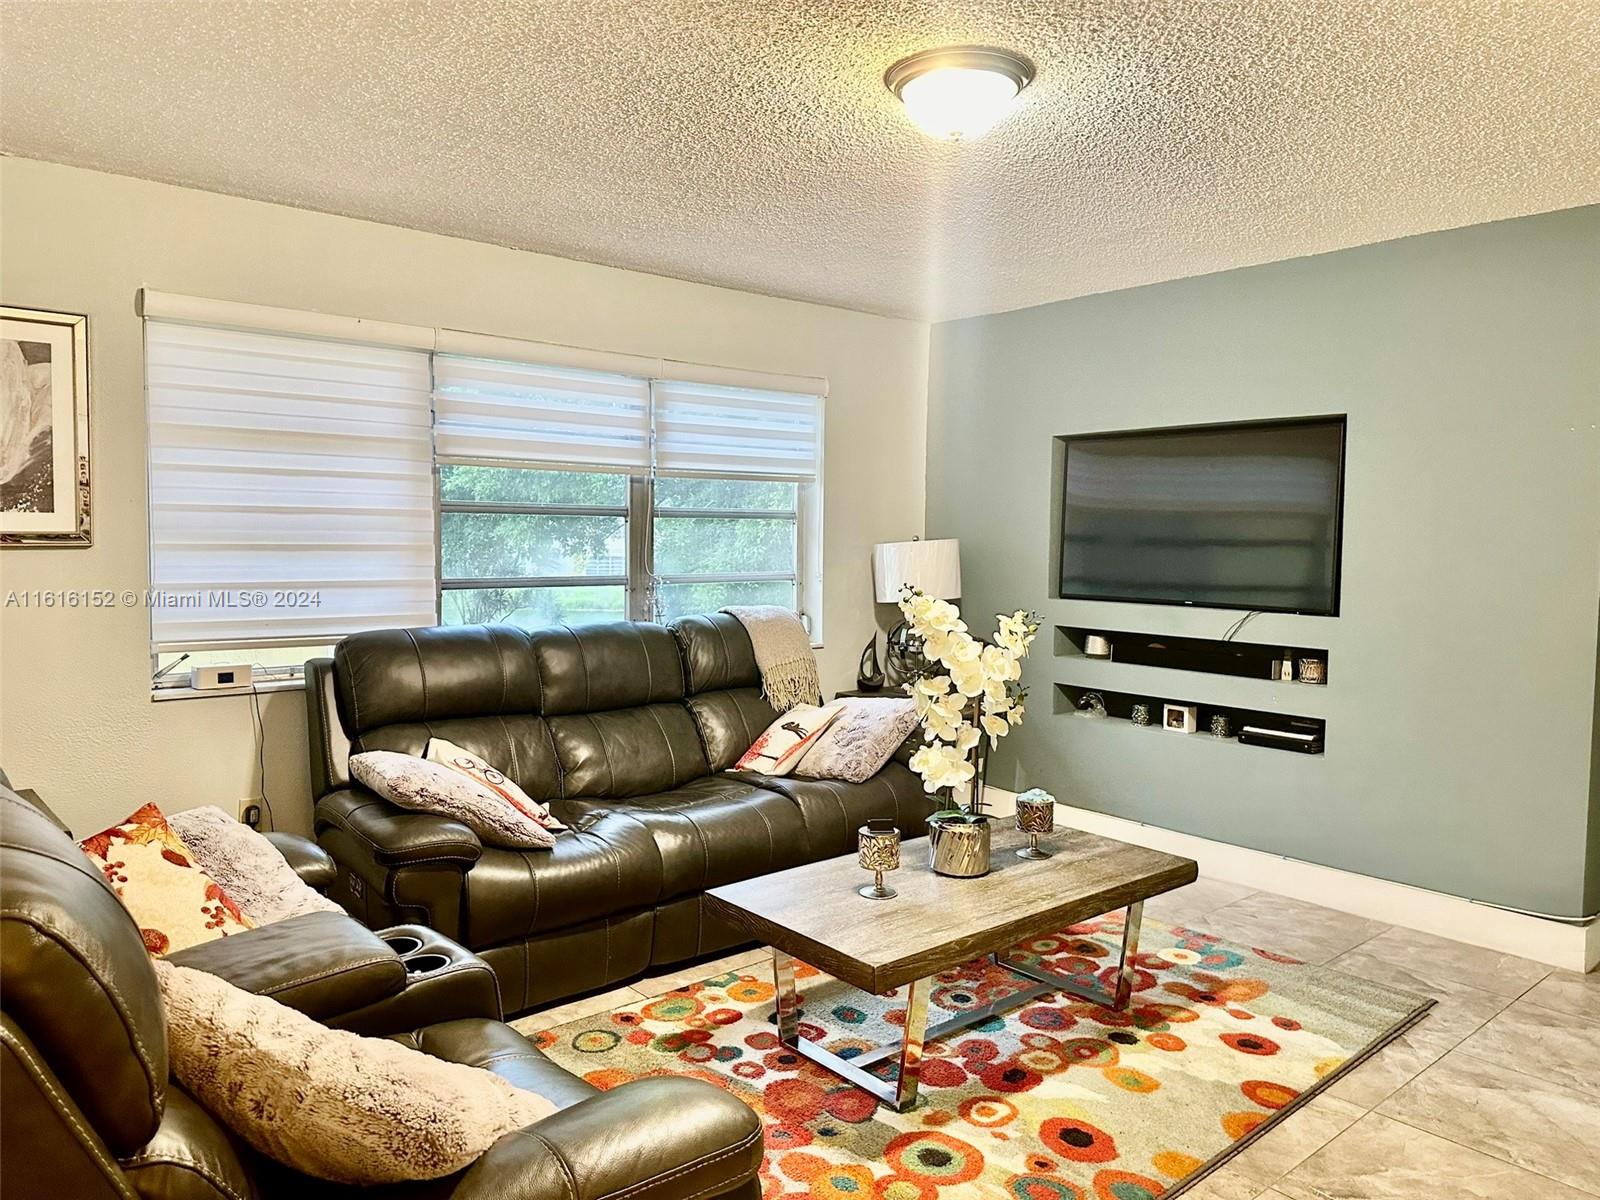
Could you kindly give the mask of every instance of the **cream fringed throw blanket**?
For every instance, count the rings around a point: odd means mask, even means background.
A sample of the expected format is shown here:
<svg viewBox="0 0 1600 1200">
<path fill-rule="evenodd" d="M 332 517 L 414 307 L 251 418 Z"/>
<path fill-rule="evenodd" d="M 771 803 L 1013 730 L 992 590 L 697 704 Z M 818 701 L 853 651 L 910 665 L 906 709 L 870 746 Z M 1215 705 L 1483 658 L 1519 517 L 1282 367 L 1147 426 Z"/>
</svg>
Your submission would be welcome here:
<svg viewBox="0 0 1600 1200">
<path fill-rule="evenodd" d="M 782 713 L 800 704 L 818 704 L 821 699 L 821 680 L 806 628 L 794 612 L 777 606 L 731 606 L 721 610 L 736 617 L 750 636 L 762 680 L 762 692 L 773 708 Z"/>
</svg>

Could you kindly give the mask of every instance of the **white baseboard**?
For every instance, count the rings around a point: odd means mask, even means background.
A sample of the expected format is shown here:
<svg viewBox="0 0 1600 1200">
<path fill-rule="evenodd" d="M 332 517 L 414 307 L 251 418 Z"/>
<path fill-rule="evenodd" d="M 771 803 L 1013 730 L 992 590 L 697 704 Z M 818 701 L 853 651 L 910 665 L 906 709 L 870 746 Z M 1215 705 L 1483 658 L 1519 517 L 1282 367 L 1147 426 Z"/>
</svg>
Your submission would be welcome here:
<svg viewBox="0 0 1600 1200">
<path fill-rule="evenodd" d="M 1600 922 L 1577 926 L 1516 913 L 1437 892 L 1237 846 L 1105 814 L 1058 804 L 1058 822 L 1067 826 L 1192 858 L 1199 864 L 1201 875 L 1276 893 L 1383 922 L 1409 928 L 1574 971 L 1591 971 L 1600 963 Z M 986 803 L 998 816 L 1014 813 L 1014 793 L 991 786 L 986 789 Z"/>
</svg>

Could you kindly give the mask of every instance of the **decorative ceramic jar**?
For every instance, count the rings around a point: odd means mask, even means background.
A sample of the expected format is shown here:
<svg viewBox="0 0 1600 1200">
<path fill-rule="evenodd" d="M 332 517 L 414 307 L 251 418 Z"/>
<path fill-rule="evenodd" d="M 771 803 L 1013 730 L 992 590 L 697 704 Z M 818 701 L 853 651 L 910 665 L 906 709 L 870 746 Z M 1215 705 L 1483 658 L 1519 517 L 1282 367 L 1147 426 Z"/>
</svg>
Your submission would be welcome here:
<svg viewBox="0 0 1600 1200">
<path fill-rule="evenodd" d="M 1150 704 L 1143 702 L 1137 702 L 1132 705 L 1131 716 L 1132 723 L 1136 726 L 1147 727 L 1152 724 L 1152 708 Z"/>
<path fill-rule="evenodd" d="M 1209 729 L 1211 736 L 1221 739 L 1229 738 L 1232 734 L 1230 722 L 1228 716 L 1222 713 L 1216 713 L 1211 716 L 1209 723 Z"/>
<path fill-rule="evenodd" d="M 1323 660 L 1316 658 L 1303 658 L 1299 661 L 1298 672 L 1298 678 L 1301 683 L 1312 684 L 1323 684 L 1326 680 L 1326 669 Z"/>
</svg>

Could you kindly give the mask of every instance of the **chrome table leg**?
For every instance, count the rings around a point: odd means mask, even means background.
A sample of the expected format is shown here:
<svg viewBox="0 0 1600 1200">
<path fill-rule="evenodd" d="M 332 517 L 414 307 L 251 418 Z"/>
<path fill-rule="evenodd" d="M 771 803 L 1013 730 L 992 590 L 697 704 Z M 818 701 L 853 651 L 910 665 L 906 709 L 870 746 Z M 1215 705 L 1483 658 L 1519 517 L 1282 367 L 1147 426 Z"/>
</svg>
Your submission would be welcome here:
<svg viewBox="0 0 1600 1200">
<path fill-rule="evenodd" d="M 782 1044 L 825 1068 L 902 1113 L 913 1107 L 917 1097 L 920 1068 L 927 1031 L 927 1006 L 931 980 L 921 979 L 909 984 L 904 1036 L 897 1044 L 875 1053 L 870 1061 L 879 1061 L 891 1055 L 898 1055 L 899 1071 L 896 1078 L 887 1080 L 866 1071 L 859 1060 L 843 1058 L 799 1033 L 799 1004 L 791 956 L 775 950 L 773 958 L 778 1036 Z"/>
<path fill-rule="evenodd" d="M 932 978 L 917 979 L 909 985 L 904 1036 L 899 1042 L 846 1059 L 800 1034 L 800 1007 L 791 955 L 773 950 L 777 1034 L 781 1043 L 903 1113 L 915 1105 L 924 1046 L 954 1031 L 970 1027 L 1044 994 L 1062 991 L 1116 1010 L 1125 1009 L 1131 997 L 1142 918 L 1142 901 L 1128 906 L 1114 987 L 1109 990 L 1083 987 L 1072 980 L 1043 968 L 991 956 L 996 963 L 1013 973 L 1035 981 L 1038 986 L 1029 986 L 977 1009 L 961 1012 L 929 1029 L 927 1021 Z M 894 1079 L 886 1080 L 862 1068 L 897 1056 L 900 1070 Z"/>
<path fill-rule="evenodd" d="M 1057 989 L 1115 1010 L 1124 1010 L 1130 1001 L 1135 975 L 1133 960 L 1137 954 L 1142 920 L 1142 901 L 1128 905 L 1114 986 L 1108 990 L 1096 987 L 1084 987 L 1067 977 L 1041 967 L 1001 959 L 1001 964 L 1009 971 L 1049 984 Z"/>
</svg>

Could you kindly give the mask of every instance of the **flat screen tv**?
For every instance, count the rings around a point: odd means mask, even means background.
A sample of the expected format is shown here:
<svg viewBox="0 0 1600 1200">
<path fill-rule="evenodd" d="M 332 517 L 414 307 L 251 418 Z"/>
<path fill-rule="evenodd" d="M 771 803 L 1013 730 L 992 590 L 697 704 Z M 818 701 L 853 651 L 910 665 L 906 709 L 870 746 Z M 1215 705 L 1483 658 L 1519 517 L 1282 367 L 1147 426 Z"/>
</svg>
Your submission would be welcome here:
<svg viewBox="0 0 1600 1200">
<path fill-rule="evenodd" d="M 1059 595 L 1064 598 L 1141 602 L 1333 616 L 1338 612 L 1340 566 L 1344 417 L 1321 418 L 1067 437 L 1061 516 Z"/>
</svg>

